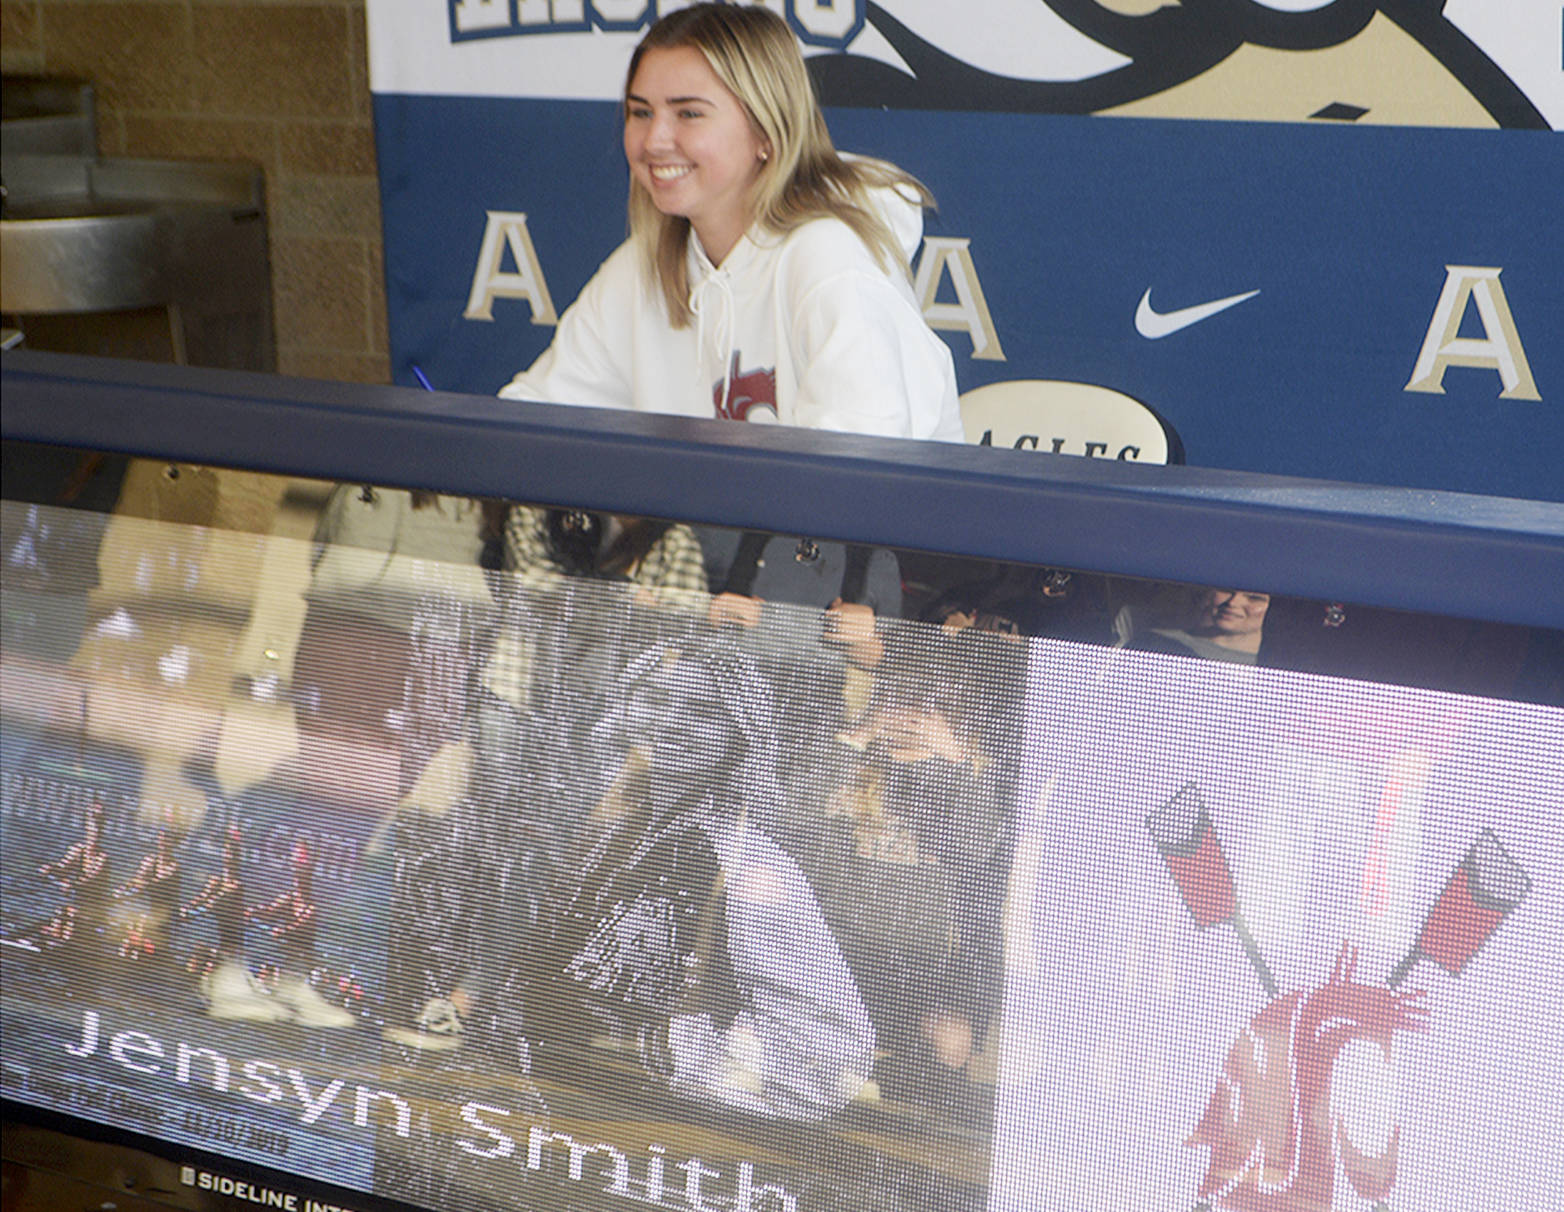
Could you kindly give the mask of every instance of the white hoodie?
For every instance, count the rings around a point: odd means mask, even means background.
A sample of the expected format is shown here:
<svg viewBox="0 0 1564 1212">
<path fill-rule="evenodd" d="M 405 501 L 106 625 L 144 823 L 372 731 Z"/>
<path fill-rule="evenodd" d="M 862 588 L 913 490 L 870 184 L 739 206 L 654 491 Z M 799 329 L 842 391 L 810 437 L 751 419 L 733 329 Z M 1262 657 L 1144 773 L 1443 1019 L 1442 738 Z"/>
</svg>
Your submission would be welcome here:
<svg viewBox="0 0 1564 1212">
<path fill-rule="evenodd" d="M 498 393 L 502 397 L 799 426 L 848 432 L 954 441 L 962 440 L 952 357 L 922 317 L 902 265 L 885 272 L 863 241 L 838 218 L 820 218 L 779 237 L 752 227 L 718 268 L 713 266 L 692 230 L 687 251 L 694 321 L 683 330 L 670 327 L 658 285 L 644 269 L 639 252 L 627 242 L 610 255 L 563 316 L 550 348 Z M 889 188 L 874 194 L 908 261 L 922 240 L 922 208 Z"/>
</svg>

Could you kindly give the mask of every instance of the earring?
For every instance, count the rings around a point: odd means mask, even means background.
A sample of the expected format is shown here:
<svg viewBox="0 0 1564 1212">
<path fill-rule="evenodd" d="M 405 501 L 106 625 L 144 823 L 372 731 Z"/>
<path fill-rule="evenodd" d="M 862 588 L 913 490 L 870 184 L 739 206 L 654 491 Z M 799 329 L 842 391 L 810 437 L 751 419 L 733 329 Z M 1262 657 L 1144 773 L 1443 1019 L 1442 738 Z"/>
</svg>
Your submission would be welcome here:
<svg viewBox="0 0 1564 1212">
<path fill-rule="evenodd" d="M 762 149 L 759 153 L 759 160 L 763 163 L 768 162 L 769 158 L 769 151 Z"/>
</svg>

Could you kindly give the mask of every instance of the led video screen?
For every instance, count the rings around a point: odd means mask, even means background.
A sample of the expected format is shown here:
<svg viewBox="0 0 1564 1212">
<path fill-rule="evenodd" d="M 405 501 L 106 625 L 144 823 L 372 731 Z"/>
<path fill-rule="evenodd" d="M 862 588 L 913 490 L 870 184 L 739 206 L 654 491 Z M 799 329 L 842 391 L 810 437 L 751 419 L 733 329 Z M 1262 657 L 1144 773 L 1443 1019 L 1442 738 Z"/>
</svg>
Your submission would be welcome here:
<svg viewBox="0 0 1564 1212">
<path fill-rule="evenodd" d="M 1553 705 L 1267 668 L 1262 636 L 1285 652 L 1287 607 L 1259 592 L 1122 584 L 1077 570 L 1024 569 L 575 510 L 130 460 L 103 510 L 8 498 L 3 507 L 3 1093 L 8 1107 L 108 1126 L 168 1161 L 168 1206 L 733 1210 L 1118 1208 L 1296 1210 L 1518 1206 L 1560 1178 L 1546 1129 L 1563 1044 L 1547 976 L 1560 962 L 1564 712 Z M 1556 636 L 1485 638 L 1509 656 L 1503 686 L 1552 685 L 1533 660 Z"/>
<path fill-rule="evenodd" d="M 1559 886 L 1564 852 L 1564 712 L 1534 705 L 1042 641 L 1033 652 L 1026 706 L 1028 779 L 1017 849 L 993 1201 L 994 1208 L 1427 1209 L 1531 1206 L 1561 1178 L 1555 1116 L 1564 1028 L 1552 1007 L 1564 922 Z"/>
</svg>

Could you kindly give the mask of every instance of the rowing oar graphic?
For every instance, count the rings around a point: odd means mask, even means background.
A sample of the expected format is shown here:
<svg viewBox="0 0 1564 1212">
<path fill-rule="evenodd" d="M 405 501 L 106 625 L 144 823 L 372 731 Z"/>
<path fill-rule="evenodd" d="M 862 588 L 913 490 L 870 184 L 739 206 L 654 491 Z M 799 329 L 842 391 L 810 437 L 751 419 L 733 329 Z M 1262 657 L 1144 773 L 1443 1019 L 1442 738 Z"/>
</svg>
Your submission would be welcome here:
<svg viewBox="0 0 1564 1212">
<path fill-rule="evenodd" d="M 1231 924 L 1263 986 L 1273 999 L 1279 995 L 1279 988 L 1240 910 L 1232 875 L 1207 809 L 1193 781 L 1179 790 L 1170 800 L 1150 813 L 1145 822 L 1154 842 L 1198 928 L 1203 930 L 1225 922 Z"/>
<path fill-rule="evenodd" d="M 1531 880 L 1515 859 L 1506 851 L 1492 830 L 1483 829 L 1469 849 L 1427 915 L 1413 946 L 1392 972 L 1387 984 L 1393 989 L 1407 977 L 1421 958 L 1430 958 L 1452 975 L 1458 975 L 1509 913 L 1518 906 L 1531 889 Z"/>
<path fill-rule="evenodd" d="M 1191 781 L 1145 819 L 1147 828 L 1180 893 L 1181 898 L 1201 931 L 1225 922 L 1231 924 L 1264 988 L 1274 1000 L 1279 994 L 1278 986 L 1239 908 L 1236 889 L 1230 869 L 1206 807 L 1195 784 Z M 1214 1212 L 1212 1203 L 1200 1202 L 1192 1212 Z"/>
</svg>

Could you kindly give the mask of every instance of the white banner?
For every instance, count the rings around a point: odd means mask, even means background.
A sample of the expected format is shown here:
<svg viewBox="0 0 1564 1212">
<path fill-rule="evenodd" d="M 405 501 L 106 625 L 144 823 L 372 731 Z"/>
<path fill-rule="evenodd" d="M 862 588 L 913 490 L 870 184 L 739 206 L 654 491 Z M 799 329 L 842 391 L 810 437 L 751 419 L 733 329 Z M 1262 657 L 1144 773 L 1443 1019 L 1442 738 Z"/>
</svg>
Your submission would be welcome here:
<svg viewBox="0 0 1564 1212">
<path fill-rule="evenodd" d="M 809 54 L 844 55 L 890 68 L 910 81 L 922 77 L 894 42 L 910 42 L 1005 89 L 1025 83 L 1065 85 L 1163 64 L 1169 85 L 1211 72 L 1249 69 L 1215 47 L 1231 30 L 1201 17 L 1199 5 L 1165 0 L 966 0 L 961 5 L 928 0 L 765 0 L 789 19 Z M 630 51 L 651 22 L 690 0 L 367 0 L 372 90 L 381 94 L 615 100 Z M 1448 85 L 1466 92 L 1474 60 L 1523 97 L 1554 129 L 1564 125 L 1564 69 L 1560 63 L 1561 9 L 1535 0 L 1448 0 L 1446 10 L 1415 30 L 1403 31 L 1363 0 L 1250 0 L 1236 25 L 1245 59 L 1289 54 L 1284 70 L 1260 72 L 1285 91 L 1316 84 L 1353 93 L 1352 60 L 1370 54 L 1403 91 L 1427 95 L 1428 120 L 1441 125 L 1469 125 L 1449 106 Z M 1244 109 L 1225 84 L 1220 91 L 1237 108 L 1210 113 L 1211 97 L 1190 98 L 1165 116 L 1234 117 L 1270 116 L 1264 107 Z M 1407 121 L 1406 113 L 1391 114 L 1381 99 L 1386 84 L 1364 78 L 1357 95 L 1326 98 L 1357 105 L 1372 93 L 1380 103 L 1366 107 L 1380 121 Z M 1303 82 L 1290 70 L 1302 61 Z M 958 108 L 987 108 L 968 99 Z M 1211 46 L 1209 56 L 1186 52 Z M 1069 18 L 1096 31 L 1093 38 Z"/>
</svg>

